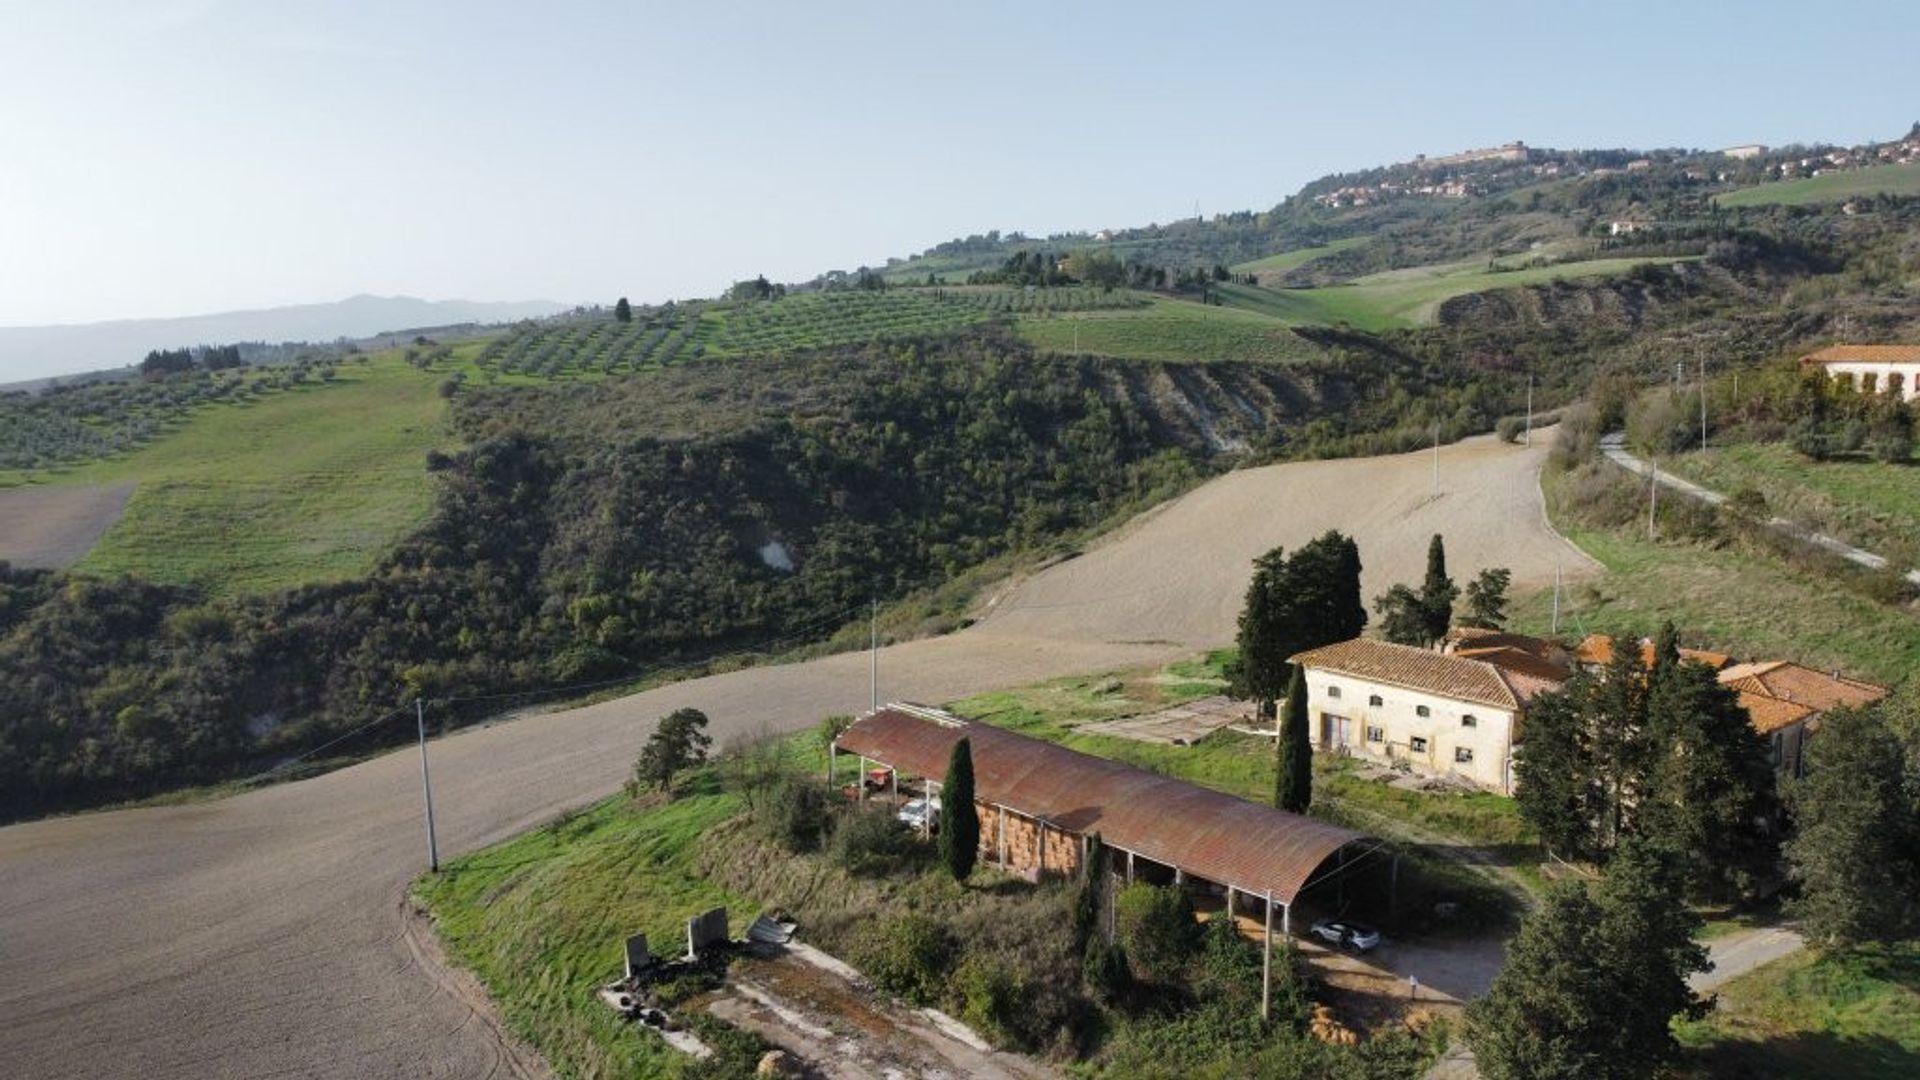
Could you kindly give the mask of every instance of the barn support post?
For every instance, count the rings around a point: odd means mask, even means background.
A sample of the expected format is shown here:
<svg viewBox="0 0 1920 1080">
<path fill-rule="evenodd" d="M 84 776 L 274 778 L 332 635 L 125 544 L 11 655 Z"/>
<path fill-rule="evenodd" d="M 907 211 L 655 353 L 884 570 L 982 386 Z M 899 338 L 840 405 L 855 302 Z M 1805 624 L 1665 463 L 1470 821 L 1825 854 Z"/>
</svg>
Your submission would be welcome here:
<svg viewBox="0 0 1920 1080">
<path fill-rule="evenodd" d="M 897 805 L 899 800 L 898 781 L 898 770 L 896 768 L 890 770 L 889 776 L 891 788 L 891 799 Z"/>
<path fill-rule="evenodd" d="M 1226 895 L 1225 899 L 1226 903 L 1225 911 L 1227 920 L 1233 923 L 1235 916 L 1235 890 L 1230 884 L 1226 888 Z"/>
<path fill-rule="evenodd" d="M 829 746 L 828 765 L 828 776 L 829 786 L 832 787 L 835 782 L 835 768 L 838 752 L 837 742 L 830 742 Z"/>
<path fill-rule="evenodd" d="M 998 807 L 997 824 L 998 837 L 997 842 L 999 863 L 1003 871 L 1007 866 L 1006 825 L 1007 810 L 1005 806 Z"/>
<path fill-rule="evenodd" d="M 860 755 L 860 768 L 858 780 L 858 794 L 857 801 L 864 802 L 866 793 L 866 784 L 868 768 L 868 760 L 864 755 Z"/>
<path fill-rule="evenodd" d="M 1270 1018 L 1271 974 L 1272 956 L 1272 924 L 1273 902 L 1271 891 L 1266 894 L 1263 958 L 1263 975 L 1261 1005 L 1261 1017 L 1264 1022 Z"/>
<path fill-rule="evenodd" d="M 1127 882 L 1130 886 L 1135 880 L 1135 857 L 1133 852 L 1129 850 L 1127 856 Z"/>
<path fill-rule="evenodd" d="M 1037 860 L 1037 868 L 1036 877 L 1044 876 L 1046 865 L 1045 857 L 1046 853 L 1046 821 L 1042 818 L 1036 818 L 1038 829 Z"/>
<path fill-rule="evenodd" d="M 1174 883 L 1177 888 L 1184 884 L 1184 875 L 1182 869 L 1176 866 L 1174 869 Z"/>
<path fill-rule="evenodd" d="M 1283 939 L 1286 943 L 1291 944 L 1292 938 L 1290 927 L 1290 911 L 1291 905 L 1287 903 L 1282 903 L 1282 927 Z"/>
</svg>

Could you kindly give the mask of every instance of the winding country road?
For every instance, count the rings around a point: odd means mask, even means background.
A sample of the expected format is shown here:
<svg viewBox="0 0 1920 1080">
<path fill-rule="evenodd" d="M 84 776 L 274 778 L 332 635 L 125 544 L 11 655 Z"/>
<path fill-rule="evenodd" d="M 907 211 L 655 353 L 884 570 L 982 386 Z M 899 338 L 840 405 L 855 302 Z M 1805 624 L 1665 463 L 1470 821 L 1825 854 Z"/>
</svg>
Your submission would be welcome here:
<svg viewBox="0 0 1920 1080">
<path fill-rule="evenodd" d="M 317 778 L 206 803 L 75 816 L 0 829 L 0 1077 L 468 1077 L 527 1073 L 540 1067 L 512 1056 L 489 1010 L 436 963 L 406 914 L 407 885 L 424 865 L 416 757 L 409 749 Z M 1367 596 L 1422 573 L 1428 535 L 1444 531 L 1456 577 L 1490 564 L 1511 567 L 1517 590 L 1549 583 L 1557 565 L 1577 577 L 1592 565 L 1546 527 L 1535 476 L 1547 442 L 1529 450 L 1477 439 L 1440 450 L 1440 494 L 1431 492 L 1430 454 L 1267 467 L 1228 474 L 1133 522 L 1092 550 L 1005 590 L 976 627 L 952 636 L 889 647 L 879 657 L 882 694 L 932 702 L 1058 675 L 1162 660 L 1229 640 L 1252 557 L 1275 544 L 1295 545 L 1333 526 L 1357 536 L 1362 548 Z M 488 844 L 616 790 L 657 717 L 682 705 L 705 709 L 720 740 L 767 730 L 793 730 L 867 704 L 867 657 L 862 654 L 720 674 L 593 706 L 466 731 L 433 743 L 434 783 L 443 856 Z"/>
</svg>

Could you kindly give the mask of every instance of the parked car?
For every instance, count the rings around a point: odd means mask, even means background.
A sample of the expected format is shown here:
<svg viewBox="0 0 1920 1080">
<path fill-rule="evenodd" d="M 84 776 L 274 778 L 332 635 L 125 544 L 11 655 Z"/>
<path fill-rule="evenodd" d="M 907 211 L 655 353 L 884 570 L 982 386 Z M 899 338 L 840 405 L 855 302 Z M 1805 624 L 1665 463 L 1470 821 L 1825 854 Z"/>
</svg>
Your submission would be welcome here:
<svg viewBox="0 0 1920 1080">
<path fill-rule="evenodd" d="M 1310 933 L 1335 947 L 1348 949 L 1355 952 L 1366 952 L 1378 946 L 1382 938 L 1377 929 L 1357 922 L 1328 919 L 1321 919 L 1312 924 Z"/>
<path fill-rule="evenodd" d="M 915 798 L 905 803 L 897 813 L 897 819 L 915 830 L 931 831 L 937 828 L 941 802 L 938 796 L 929 798 L 925 797 Z"/>
</svg>

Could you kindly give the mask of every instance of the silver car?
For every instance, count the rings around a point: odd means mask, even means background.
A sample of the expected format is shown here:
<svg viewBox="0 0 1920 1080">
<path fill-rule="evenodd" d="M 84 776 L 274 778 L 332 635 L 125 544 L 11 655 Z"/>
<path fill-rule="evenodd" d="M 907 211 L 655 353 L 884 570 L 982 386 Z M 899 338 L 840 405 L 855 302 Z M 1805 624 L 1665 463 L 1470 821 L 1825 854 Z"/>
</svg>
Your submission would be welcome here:
<svg viewBox="0 0 1920 1080">
<path fill-rule="evenodd" d="M 913 799 L 904 804 L 896 815 L 898 820 L 916 830 L 931 830 L 937 827 L 941 804 L 939 797 L 935 796 L 930 798 L 922 797 Z"/>
<path fill-rule="evenodd" d="M 1382 938 L 1378 930 L 1361 923 L 1341 920 L 1321 919 L 1312 924 L 1310 933 L 1335 947 L 1348 949 L 1354 952 L 1367 952 L 1378 946 Z"/>
</svg>

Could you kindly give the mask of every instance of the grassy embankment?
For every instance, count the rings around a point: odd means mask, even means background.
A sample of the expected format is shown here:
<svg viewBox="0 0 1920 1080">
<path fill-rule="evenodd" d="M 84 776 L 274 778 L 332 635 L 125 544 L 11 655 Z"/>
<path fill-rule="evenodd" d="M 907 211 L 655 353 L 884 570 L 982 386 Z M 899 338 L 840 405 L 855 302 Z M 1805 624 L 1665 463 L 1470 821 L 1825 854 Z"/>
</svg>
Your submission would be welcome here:
<svg viewBox="0 0 1920 1080">
<path fill-rule="evenodd" d="M 1229 268 L 1235 273 L 1259 275 L 1262 279 L 1276 278 L 1315 260 L 1368 242 L 1373 237 L 1361 236 L 1341 239 L 1322 245 L 1296 249 L 1237 264 Z"/>
<path fill-rule="evenodd" d="M 1674 620 L 1689 643 L 1723 648 L 1742 658 L 1789 658 L 1822 669 L 1835 668 L 1880 682 L 1897 683 L 1920 663 L 1920 624 L 1909 613 L 1836 584 L 1832 578 L 1742 546 L 1648 540 L 1644 521 L 1612 528 L 1585 523 L 1567 507 L 1566 475 L 1549 468 L 1541 477 L 1554 526 L 1607 569 L 1599 580 L 1572 584 L 1562 592 L 1561 625 L 1562 632 L 1613 631 L 1652 635 L 1666 619 Z M 1550 628 L 1551 590 L 1518 599 L 1512 612 L 1515 629 L 1542 634 Z"/>
<path fill-rule="evenodd" d="M 1889 164 L 1854 170 L 1827 172 L 1820 176 L 1768 183 L 1742 189 L 1717 196 L 1714 201 L 1720 206 L 1729 208 L 1770 205 L 1802 205 L 1885 193 L 1905 195 L 1920 194 L 1920 164 Z"/>
<path fill-rule="evenodd" d="M 1676 473 L 1726 495 L 1750 487 L 1763 495 L 1771 512 L 1885 556 L 1902 567 L 1920 566 L 1920 536 L 1915 533 L 1914 522 L 1920 522 L 1920 469 L 1911 464 L 1889 464 L 1863 458 L 1815 462 L 1778 443 L 1744 443 L 1675 455 L 1662 463 Z"/>
<path fill-rule="evenodd" d="M 1294 325 L 1330 325 L 1342 322 L 1363 330 L 1378 331 L 1417 326 L 1431 321 L 1443 302 L 1453 297 L 1498 289 L 1537 285 L 1564 279 L 1617 276 L 1645 264 L 1663 265 L 1682 260 L 1676 256 L 1650 259 L 1620 258 L 1593 259 L 1543 266 L 1519 265 L 1510 269 L 1478 259 L 1380 272 L 1337 285 L 1303 289 L 1275 289 L 1233 284 L 1219 287 L 1228 304 Z"/>
<path fill-rule="evenodd" d="M 744 809 L 738 796 L 721 792 L 711 771 L 696 775 L 680 799 L 637 814 L 625 796 L 618 796 L 497 845 L 449 862 L 440 874 L 417 882 L 414 893 L 437 917 L 439 933 L 452 958 L 479 974 L 508 1025 L 567 1076 L 667 1076 L 675 1073 L 680 1056 L 656 1036 L 640 1033 L 591 997 L 595 987 L 621 974 L 621 942 L 641 931 L 666 954 L 684 940 L 686 917 L 715 905 L 728 905 L 737 918 L 753 913 L 752 904 L 693 873 L 693 858 L 700 835 Z"/>
<path fill-rule="evenodd" d="M 1183 300 L 1157 298 L 1142 308 L 1096 311 L 1050 317 L 1017 316 L 1015 324 L 1020 336 L 1040 348 L 1063 353 L 1079 352 L 1128 359 L 1181 361 L 1212 360 L 1290 361 L 1308 359 L 1320 354 L 1318 347 L 1295 334 L 1286 324 L 1259 313 Z"/>
<path fill-rule="evenodd" d="M 428 449 L 450 445 L 437 375 L 415 370 L 391 352 L 362 363 L 342 363 L 334 382 L 291 390 L 253 402 L 206 405 L 177 429 L 131 453 L 58 471 L 51 478 L 56 485 L 136 484 L 125 514 L 76 567 L 103 576 L 133 572 L 159 582 L 200 585 L 218 594 L 240 594 L 350 578 L 366 573 L 386 547 L 427 519 L 433 494 L 423 458 Z"/>
<path fill-rule="evenodd" d="M 1774 962 L 1729 983 L 1718 991 L 1717 1009 L 1699 1022 L 1677 1022 L 1676 1031 L 1683 1044 L 1693 1049 L 1693 1062 L 1703 1075 L 1728 1078 L 1766 1076 L 1791 1080 L 1844 1077 L 1895 1079 L 1920 1075 L 1920 942 L 1838 952 L 1806 950 Z"/>
</svg>

